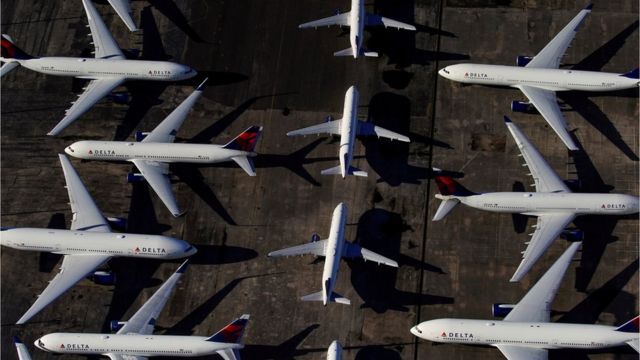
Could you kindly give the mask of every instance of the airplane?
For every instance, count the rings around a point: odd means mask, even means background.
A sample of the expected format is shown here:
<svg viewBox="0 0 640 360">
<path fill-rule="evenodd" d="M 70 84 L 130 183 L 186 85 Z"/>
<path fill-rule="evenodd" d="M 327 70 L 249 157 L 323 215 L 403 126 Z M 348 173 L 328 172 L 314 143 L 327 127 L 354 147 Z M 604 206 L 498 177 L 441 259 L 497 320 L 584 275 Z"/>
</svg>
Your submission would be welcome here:
<svg viewBox="0 0 640 360">
<path fill-rule="evenodd" d="M 16 336 L 14 336 L 13 339 L 14 343 L 16 347 L 16 350 L 18 354 L 18 359 L 21 360 L 30 360 L 32 359 L 30 354 L 25 344 Z"/>
<path fill-rule="evenodd" d="M 250 176 L 256 176 L 255 168 L 250 158 L 256 156 L 254 150 L 261 133 L 262 127 L 252 126 L 224 145 L 173 143 L 177 131 L 186 118 L 189 112 L 203 92 L 205 81 L 195 89 L 195 91 L 186 99 L 150 133 L 136 133 L 137 142 L 127 141 L 78 141 L 67 147 L 65 151 L 68 155 L 85 160 L 122 161 L 132 162 L 141 173 L 128 173 L 128 181 L 133 182 L 144 179 L 149 183 L 173 216 L 177 217 L 184 214 L 177 204 L 175 197 L 171 189 L 171 183 L 168 176 L 170 163 L 185 163 L 208 164 L 229 161 L 234 161 Z"/>
<path fill-rule="evenodd" d="M 245 346 L 240 342 L 250 316 L 246 314 L 235 320 L 210 337 L 194 336 L 153 335 L 155 323 L 159 315 L 176 285 L 186 270 L 188 263 L 188 259 L 176 271 L 127 322 L 111 321 L 111 329 L 117 334 L 91 333 L 53 333 L 45 335 L 33 342 L 39 349 L 57 354 L 72 354 L 85 356 L 96 355 L 106 356 L 113 360 L 137 359 L 139 360 L 154 356 L 187 357 L 205 356 L 217 353 L 225 360 L 240 360 L 239 350 Z"/>
<path fill-rule="evenodd" d="M 176 81 L 187 79 L 198 74 L 195 70 L 185 65 L 164 61 L 128 60 L 123 53 L 100 17 L 91 0 L 82 0 L 86 12 L 95 50 L 95 58 L 55 57 L 34 57 L 27 54 L 16 46 L 12 38 L 3 33 L 1 42 L 2 52 L 0 61 L 5 63 L 0 70 L 0 77 L 5 75 L 18 66 L 22 66 L 34 71 L 50 75 L 67 76 L 91 80 L 85 90 L 65 113 L 64 117 L 47 135 L 53 136 L 57 135 L 99 101 L 127 80 Z"/>
<path fill-rule="evenodd" d="M 334 53 L 334 56 L 352 56 L 357 59 L 358 57 L 363 55 L 367 57 L 378 57 L 378 53 L 369 51 L 362 47 L 364 36 L 364 26 L 381 26 L 414 31 L 417 29 L 414 26 L 374 14 L 365 13 L 364 4 L 364 0 L 351 0 L 351 12 L 342 13 L 329 17 L 309 22 L 299 25 L 299 28 L 317 28 L 321 26 L 329 26 L 333 25 L 346 26 L 350 27 L 350 36 L 349 36 L 351 47 Z"/>
<path fill-rule="evenodd" d="M 113 8 L 129 30 L 132 31 L 139 31 L 134 21 L 131 16 L 130 0 L 107 0 Z"/>
<path fill-rule="evenodd" d="M 102 214 L 81 181 L 77 173 L 66 156 L 60 154 L 59 158 L 64 172 L 71 208 L 73 215 L 70 230 L 63 230 L 47 228 L 14 228 L 2 227 L 0 234 L 0 245 L 20 250 L 46 252 L 64 255 L 60 270 L 38 297 L 35 302 L 15 324 L 24 324 L 34 316 L 85 277 L 92 276 L 95 282 L 107 284 L 115 282 L 112 274 L 94 270 L 113 257 L 127 257 L 157 259 L 177 259 L 191 256 L 197 252 L 196 248 L 183 240 L 157 235 L 121 233 L 112 233 L 109 222 Z"/>
<path fill-rule="evenodd" d="M 505 86 L 517 88 L 528 98 L 529 102 L 512 101 L 511 110 L 515 112 L 529 112 L 531 105 L 539 112 L 561 139 L 569 150 L 578 150 L 578 147 L 569 133 L 566 120 L 562 114 L 556 98 L 555 91 L 614 91 L 636 87 L 640 85 L 638 68 L 623 74 L 573 70 L 569 69 L 559 69 L 560 62 L 586 16 L 591 13 L 592 5 L 588 5 L 572 20 L 534 57 L 518 56 L 516 60 L 516 66 L 473 64 L 459 64 L 447 66 L 439 71 L 439 75 L 447 79 L 467 84 L 476 84 L 494 86 Z"/>
<path fill-rule="evenodd" d="M 521 131 L 506 115 L 505 123 L 516 143 L 534 180 L 536 192 L 509 192 L 475 193 L 468 190 L 448 176 L 435 176 L 440 193 L 434 196 L 442 201 L 432 221 L 442 220 L 459 202 L 474 208 L 493 212 L 514 213 L 538 217 L 532 237 L 523 253 L 523 259 L 510 281 L 516 282 L 521 280 L 555 239 L 562 234 L 569 236 L 582 236 L 578 231 L 565 229 L 576 216 L 589 214 L 600 215 L 623 215 L 637 213 L 639 208 L 639 197 L 620 194 L 594 193 L 573 193 L 554 171 Z"/>
<path fill-rule="evenodd" d="M 366 177 L 366 172 L 351 166 L 351 162 L 353 158 L 353 151 L 355 136 L 376 136 L 406 142 L 411 140 L 407 137 L 364 121 L 358 120 L 357 115 L 359 92 L 355 86 L 351 86 L 346 92 L 342 119 L 334 120 L 329 116 L 327 122 L 320 124 L 288 132 L 286 136 L 291 136 L 308 135 L 326 133 L 333 135 L 340 135 L 340 148 L 339 153 L 340 165 L 332 168 L 326 169 L 321 172 L 322 175 L 335 175 L 340 174 L 343 179 L 348 175 L 352 175 Z"/>
<path fill-rule="evenodd" d="M 640 339 L 638 330 L 639 316 L 617 327 L 613 326 L 567 323 L 550 323 L 551 306 L 563 277 L 581 243 L 575 241 L 516 305 L 493 304 L 494 316 L 504 316 L 504 320 L 436 319 L 423 322 L 410 329 L 411 333 L 420 338 L 434 342 L 470 345 L 480 345 L 497 347 L 508 360 L 523 359 L 547 360 L 549 349 L 592 349 L 629 345 L 639 352 Z"/>
<path fill-rule="evenodd" d="M 327 356 L 327 360 L 341 360 L 342 358 L 342 347 L 340 343 L 338 341 L 334 340 L 330 345 L 328 349 Z"/>
<path fill-rule="evenodd" d="M 362 258 L 366 261 L 371 261 L 393 267 L 398 267 L 397 262 L 387 258 L 353 243 L 346 242 L 345 237 L 345 231 L 347 216 L 347 206 L 343 203 L 339 203 L 333 212 L 332 220 L 328 239 L 321 240 L 317 234 L 313 234 L 310 243 L 296 246 L 268 253 L 268 257 L 292 256 L 299 255 L 312 254 L 316 256 L 325 256 L 322 279 L 322 290 L 302 297 L 301 301 L 322 301 L 325 307 L 329 302 L 333 302 L 350 305 L 350 300 L 341 296 L 333 291 L 334 289 L 340 264 L 341 257 L 354 258 L 358 257 Z"/>
</svg>

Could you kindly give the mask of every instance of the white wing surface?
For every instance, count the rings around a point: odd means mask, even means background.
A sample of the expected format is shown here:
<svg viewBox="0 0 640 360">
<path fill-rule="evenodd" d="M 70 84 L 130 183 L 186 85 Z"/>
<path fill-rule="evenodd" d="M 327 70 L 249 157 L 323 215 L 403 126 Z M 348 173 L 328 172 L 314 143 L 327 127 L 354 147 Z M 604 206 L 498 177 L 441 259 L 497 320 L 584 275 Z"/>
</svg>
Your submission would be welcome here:
<svg viewBox="0 0 640 360">
<path fill-rule="evenodd" d="M 144 335 L 153 334 L 155 323 L 159 315 L 176 285 L 186 270 L 188 264 L 188 260 L 182 264 L 170 278 L 165 281 L 165 282 L 129 320 L 116 334 L 140 334 Z"/>
<path fill-rule="evenodd" d="M 350 12 L 346 12 L 333 16 L 309 22 L 299 25 L 299 28 L 306 28 L 326 26 L 336 25 L 343 26 L 350 26 L 349 20 L 349 16 Z"/>
<path fill-rule="evenodd" d="M 556 172 L 552 169 L 539 152 L 522 132 L 509 118 L 505 116 L 505 122 L 523 156 L 533 178 L 535 183 L 536 191 L 541 192 L 571 192 L 564 182 L 558 176 Z"/>
<path fill-rule="evenodd" d="M 525 276 L 550 245 L 561 233 L 565 228 L 575 217 L 575 213 L 560 213 L 558 214 L 547 214 L 539 215 L 537 219 L 537 224 L 534 232 L 526 249 L 523 254 L 523 258 L 518 268 L 510 280 L 512 282 L 518 282 Z"/>
<path fill-rule="evenodd" d="M 104 355 L 108 356 L 111 360 L 147 360 L 148 358 L 146 357 L 130 355 L 125 355 L 108 353 Z"/>
<path fill-rule="evenodd" d="M 125 24 L 130 31 L 137 31 L 138 29 L 135 24 L 131 16 L 131 11 L 130 4 L 129 0 L 108 0 L 111 5 L 121 19 Z"/>
<path fill-rule="evenodd" d="M 30 360 L 32 359 L 30 354 L 26 346 L 20 339 L 15 336 L 13 338 L 15 346 L 16 346 L 16 352 L 17 350 L 19 360 Z"/>
<path fill-rule="evenodd" d="M 416 30 L 415 26 L 408 24 L 395 20 L 377 15 L 373 14 L 366 14 L 366 18 L 365 23 L 368 26 L 379 26 L 390 27 L 394 28 L 414 31 Z"/>
<path fill-rule="evenodd" d="M 95 49 L 95 58 L 124 59 L 124 56 L 121 50 L 104 23 L 91 0 L 82 0 L 87 16 Z"/>
<path fill-rule="evenodd" d="M 511 360 L 548 360 L 548 351 L 545 349 L 525 347 L 514 345 L 495 345 L 502 353 L 506 359 Z"/>
<path fill-rule="evenodd" d="M 174 141 L 176 133 L 186 118 L 192 108 L 203 92 L 204 86 L 207 80 L 206 78 L 196 89 L 151 132 L 141 142 L 160 142 L 169 143 Z"/>
<path fill-rule="evenodd" d="M 328 133 L 334 135 L 340 135 L 341 131 L 340 132 L 342 118 L 341 120 L 337 120 L 326 122 L 321 124 L 315 125 L 297 130 L 291 131 L 285 135 L 289 136 L 312 135 Z"/>
<path fill-rule="evenodd" d="M 537 68 L 558 68 L 561 60 L 574 38 L 586 16 L 591 13 L 592 5 L 589 5 L 578 13 L 551 41 L 526 65 L 526 67 Z"/>
<path fill-rule="evenodd" d="M 270 257 L 290 256 L 301 255 L 305 255 L 309 254 L 317 256 L 325 256 L 325 249 L 327 240 L 320 240 L 305 244 L 292 247 L 276 251 L 271 252 L 267 255 Z"/>
<path fill-rule="evenodd" d="M 550 318 L 551 305 L 554 299 L 560 284 L 576 252 L 581 245 L 581 242 L 574 242 L 568 248 L 528 292 L 504 319 L 504 321 L 517 322 L 549 322 Z"/>
<path fill-rule="evenodd" d="M 71 230 L 75 230 L 99 232 L 111 232 L 110 226 L 105 218 L 100 211 L 92 198 L 83 184 L 80 178 L 68 159 L 65 155 L 59 154 L 59 157 L 65 178 L 70 204 L 72 212 Z"/>
<path fill-rule="evenodd" d="M 111 77 L 109 78 L 102 78 L 91 80 L 84 91 L 72 105 L 70 108 L 65 111 L 65 117 L 46 135 L 54 136 L 58 134 L 92 107 L 94 105 L 126 80 L 124 77 Z"/>
<path fill-rule="evenodd" d="M 40 295 L 35 302 L 17 322 L 16 324 L 22 324 L 26 322 L 81 280 L 83 279 L 105 262 L 111 258 L 107 255 L 65 255 L 59 272 Z"/>
<path fill-rule="evenodd" d="M 400 134 L 375 125 L 369 122 L 359 120 L 358 123 L 357 136 L 373 136 L 382 137 L 393 140 L 398 140 L 404 142 L 410 142 L 410 139 L 406 136 Z"/>
<path fill-rule="evenodd" d="M 577 146 L 571 137 L 567 129 L 567 124 L 566 120 L 562 114 L 558 105 L 556 95 L 554 91 L 524 85 L 515 86 L 519 88 L 549 124 L 569 150 L 578 150 Z"/>
<path fill-rule="evenodd" d="M 179 207 L 172 190 L 170 180 L 168 176 L 169 170 L 169 165 L 166 163 L 161 163 L 154 161 L 148 161 L 139 159 L 131 160 L 149 184 L 157 194 L 168 209 L 176 218 L 184 213 Z"/>
<path fill-rule="evenodd" d="M 378 265 L 382 264 L 393 267 L 399 267 L 397 262 L 358 245 L 353 243 L 345 242 L 345 245 L 343 249 L 343 257 L 355 258 L 357 257 L 362 258 L 366 261 L 371 261 L 377 263 Z"/>
</svg>

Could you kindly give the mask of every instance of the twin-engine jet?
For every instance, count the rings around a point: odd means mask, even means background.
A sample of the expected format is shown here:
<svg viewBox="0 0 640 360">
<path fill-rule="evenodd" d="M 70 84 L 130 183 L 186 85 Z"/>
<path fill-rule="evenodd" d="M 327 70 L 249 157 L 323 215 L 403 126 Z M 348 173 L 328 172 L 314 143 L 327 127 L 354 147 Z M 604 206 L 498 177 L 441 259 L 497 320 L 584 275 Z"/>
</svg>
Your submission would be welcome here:
<svg viewBox="0 0 640 360">
<path fill-rule="evenodd" d="M 173 143 L 177 132 L 203 91 L 205 81 L 149 134 L 141 133 L 136 134 L 138 139 L 142 138 L 141 142 L 113 141 L 80 141 L 72 144 L 64 150 L 67 154 L 77 158 L 88 160 L 123 161 L 132 162 L 141 174 L 129 174 L 130 181 L 140 178 L 146 180 L 172 214 L 177 217 L 184 213 L 178 205 L 172 191 L 169 176 L 169 163 L 184 163 L 207 164 L 229 161 L 234 161 L 250 176 L 256 176 L 254 165 L 250 158 L 256 156 L 254 150 L 261 133 L 262 127 L 252 126 L 225 145 Z"/>
<path fill-rule="evenodd" d="M 358 120 L 358 106 L 359 92 L 355 86 L 351 86 L 347 91 L 345 95 L 344 107 L 342 119 L 329 121 L 324 123 L 293 131 L 287 133 L 287 136 L 309 135 L 326 133 L 340 136 L 340 144 L 339 155 L 340 165 L 332 168 L 326 169 L 321 172 L 322 175 L 335 175 L 340 174 L 343 179 L 348 175 L 362 176 L 367 177 L 366 172 L 352 166 L 353 152 L 354 144 L 356 136 L 376 136 L 406 142 L 411 141 L 408 137 L 374 125 L 372 123 Z"/>
<path fill-rule="evenodd" d="M 530 103 L 524 103 L 517 101 L 512 101 L 511 110 L 517 112 L 527 112 L 532 104 L 561 139 L 569 150 L 579 150 L 567 129 L 567 123 L 559 107 L 555 92 L 572 90 L 583 91 L 613 91 L 631 88 L 640 86 L 638 69 L 623 74 L 559 69 L 561 59 L 570 45 L 586 16 L 591 13 L 592 5 L 589 5 L 578 14 L 563 30 L 534 57 L 518 56 L 516 62 L 517 66 L 490 65 L 476 64 L 460 64 L 448 66 L 439 71 L 439 75 L 451 80 L 471 84 L 514 87 L 521 90 L 528 99 Z"/>
<path fill-rule="evenodd" d="M 240 342 L 249 319 L 249 315 L 243 315 L 210 337 L 188 336 L 153 335 L 154 327 L 157 319 L 173 290 L 185 271 L 187 266 L 186 260 L 176 271 L 127 322 L 111 321 L 111 328 L 117 334 L 83 333 L 52 333 L 41 337 L 34 342 L 35 346 L 42 350 L 58 354 L 70 354 L 83 356 L 100 355 L 107 356 L 112 360 L 128 360 L 133 359 L 140 360 L 155 356 L 172 357 L 194 357 L 211 355 L 217 353 L 225 360 L 240 360 L 239 350 L 245 346 Z"/>
<path fill-rule="evenodd" d="M 532 359 L 541 360 L 548 360 L 548 349 L 586 349 L 590 350 L 620 346 L 628 344 L 638 352 L 640 339 L 638 331 L 639 316 L 618 327 L 599 325 L 560 323 L 550 323 L 551 306 L 563 277 L 581 243 L 576 242 L 571 244 L 565 252 L 528 292 L 517 305 L 511 307 L 503 321 L 493 320 L 447 319 L 437 319 L 423 322 L 411 329 L 411 333 L 420 338 L 435 342 L 470 345 L 480 345 L 497 347 L 508 360 Z M 500 304 L 494 304 L 494 308 Z"/>
<path fill-rule="evenodd" d="M 23 324 L 85 277 L 92 275 L 96 269 L 113 257 L 129 257 L 170 260 L 191 256 L 196 253 L 196 249 L 185 241 L 165 236 L 122 233 L 112 233 L 108 220 L 102 215 L 68 159 L 63 155 L 59 155 L 65 178 L 71 208 L 73 215 L 70 230 L 63 230 L 44 228 L 2 228 L 0 235 L 0 244 L 20 250 L 47 252 L 64 255 L 60 271 L 51 281 L 35 302 L 15 324 Z M 108 276 L 101 272 L 95 272 L 99 276 Z"/>
<path fill-rule="evenodd" d="M 352 56 L 357 59 L 360 56 L 373 57 L 377 57 L 379 53 L 369 51 L 363 48 L 364 30 L 364 26 L 381 26 L 414 31 L 417 29 L 414 26 L 384 17 L 378 15 L 365 13 L 364 4 L 364 0 L 352 0 L 351 11 L 322 19 L 309 22 L 299 25 L 299 28 L 315 28 L 334 25 L 351 27 L 349 36 L 351 47 L 334 53 L 334 56 Z"/>
<path fill-rule="evenodd" d="M 621 194 L 593 193 L 572 193 L 567 185 L 559 177 L 516 125 L 505 115 L 505 122 L 519 149 L 534 180 L 536 192 L 511 192 L 475 193 L 468 190 L 449 177 L 439 176 L 435 177 L 440 193 L 435 196 L 442 201 L 433 219 L 435 221 L 443 219 L 459 202 L 474 208 L 493 212 L 514 213 L 537 217 L 537 224 L 526 249 L 523 253 L 523 259 L 510 281 L 516 282 L 522 279 L 550 245 L 578 215 L 594 214 L 599 215 L 623 215 L 637 213 L 639 208 L 639 197 Z"/>
<path fill-rule="evenodd" d="M 322 301 L 325 306 L 330 302 L 335 302 L 343 304 L 350 305 L 350 300 L 341 296 L 333 291 L 337 278 L 341 257 L 354 258 L 362 258 L 366 261 L 370 261 L 394 267 L 398 267 L 397 262 L 380 255 L 353 243 L 346 242 L 345 237 L 345 231 L 347 216 L 347 207 L 344 203 L 340 203 L 333 211 L 332 220 L 328 239 L 320 240 L 318 235 L 314 234 L 310 243 L 268 253 L 269 257 L 291 256 L 311 254 L 317 256 L 325 256 L 322 279 L 322 290 L 318 292 L 301 297 L 302 301 Z"/>
<path fill-rule="evenodd" d="M 190 78 L 198 74 L 195 70 L 187 66 L 171 62 L 161 61 L 127 60 L 99 15 L 91 0 L 82 0 L 86 11 L 95 49 L 95 58 L 49 57 L 33 57 L 18 48 L 10 37 L 3 34 L 1 42 L 2 50 L 2 56 L 0 60 L 5 63 L 0 70 L 1 77 L 19 65 L 38 72 L 51 75 L 68 76 L 91 80 L 84 91 L 66 112 L 64 117 L 47 135 L 57 135 L 74 121 L 87 111 L 96 103 L 109 94 L 116 88 L 128 80 L 177 81 Z"/>
</svg>

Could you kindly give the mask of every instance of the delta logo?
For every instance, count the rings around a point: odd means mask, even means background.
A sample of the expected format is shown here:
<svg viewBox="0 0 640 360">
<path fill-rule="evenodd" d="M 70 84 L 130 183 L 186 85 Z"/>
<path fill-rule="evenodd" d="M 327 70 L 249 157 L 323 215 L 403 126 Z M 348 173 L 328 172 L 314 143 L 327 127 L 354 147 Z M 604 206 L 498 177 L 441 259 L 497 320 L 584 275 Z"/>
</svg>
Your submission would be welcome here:
<svg viewBox="0 0 640 360">
<path fill-rule="evenodd" d="M 624 204 L 602 204 L 601 208 L 604 209 L 625 209 L 626 207 L 626 205 Z"/>
<path fill-rule="evenodd" d="M 145 247 L 139 248 L 141 247 L 136 247 L 134 250 L 135 253 L 152 254 L 162 254 L 166 253 L 166 249 L 162 248 L 149 248 Z"/>
<path fill-rule="evenodd" d="M 473 338 L 473 334 L 471 333 L 466 333 L 450 332 L 448 333 L 443 331 L 440 336 L 444 338 Z"/>
<path fill-rule="evenodd" d="M 466 72 L 464 76 L 466 77 L 475 78 L 488 78 L 488 75 L 485 73 L 472 73 Z"/>
<path fill-rule="evenodd" d="M 61 343 L 60 349 L 71 350 L 87 350 L 89 349 L 89 345 L 87 344 L 66 344 L 65 346 L 64 342 L 62 345 Z"/>
</svg>

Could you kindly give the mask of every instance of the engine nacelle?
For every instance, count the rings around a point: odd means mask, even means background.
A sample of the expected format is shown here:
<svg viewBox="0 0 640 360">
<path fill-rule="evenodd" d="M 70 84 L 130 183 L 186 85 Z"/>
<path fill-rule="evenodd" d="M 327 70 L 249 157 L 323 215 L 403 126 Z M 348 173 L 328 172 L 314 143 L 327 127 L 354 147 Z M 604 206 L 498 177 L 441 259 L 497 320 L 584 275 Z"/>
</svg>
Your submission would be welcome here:
<svg viewBox="0 0 640 360">
<path fill-rule="evenodd" d="M 146 132 L 136 131 L 135 134 L 135 140 L 136 142 L 140 142 L 146 138 L 150 132 Z"/>
<path fill-rule="evenodd" d="M 116 275 L 111 272 L 105 271 L 95 271 L 89 278 L 95 283 L 101 285 L 114 285 L 116 281 L 116 277 L 114 276 Z"/>
<path fill-rule="evenodd" d="M 113 320 L 111 321 L 110 322 L 110 328 L 111 332 L 116 332 L 120 330 L 127 322 L 125 320 L 125 322 Z"/>
<path fill-rule="evenodd" d="M 311 237 L 310 243 L 311 241 L 311 243 L 316 242 L 320 240 L 320 236 L 317 233 L 313 233 Z"/>
<path fill-rule="evenodd" d="M 126 91 L 119 91 L 117 92 L 111 92 L 107 97 L 113 102 L 119 104 L 125 104 L 123 105 L 129 104 L 130 100 L 130 94 Z"/>
<path fill-rule="evenodd" d="M 127 182 L 130 183 L 137 183 L 145 181 L 145 179 L 143 175 L 139 173 L 131 173 L 131 172 L 127 174 Z"/>
<path fill-rule="evenodd" d="M 516 305 L 514 304 L 493 303 L 492 308 L 492 313 L 494 317 L 506 317 Z"/>
<path fill-rule="evenodd" d="M 581 188 L 581 184 L 580 180 L 576 179 L 566 179 L 568 180 L 564 180 L 564 182 L 567 186 L 573 192 L 580 192 Z"/>
<path fill-rule="evenodd" d="M 533 57 L 519 55 L 516 59 L 516 65 L 519 67 L 523 67 L 527 65 L 533 58 Z"/>
<path fill-rule="evenodd" d="M 334 120 L 333 116 L 331 115 L 327 115 L 324 120 L 326 121 L 324 122 L 330 122 Z"/>
<path fill-rule="evenodd" d="M 532 109 L 532 105 L 529 103 L 522 102 L 518 101 L 512 101 L 511 105 L 511 109 L 513 112 L 530 113 Z"/>
<path fill-rule="evenodd" d="M 118 217 L 108 217 L 106 218 L 109 224 L 112 228 L 122 232 L 126 231 L 127 227 L 127 219 Z"/>
<path fill-rule="evenodd" d="M 575 242 L 578 241 L 582 241 L 584 237 L 584 232 L 580 230 L 576 229 L 564 229 L 560 235 L 560 237 L 569 241 Z"/>
</svg>

